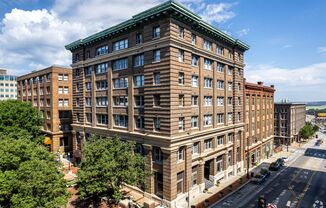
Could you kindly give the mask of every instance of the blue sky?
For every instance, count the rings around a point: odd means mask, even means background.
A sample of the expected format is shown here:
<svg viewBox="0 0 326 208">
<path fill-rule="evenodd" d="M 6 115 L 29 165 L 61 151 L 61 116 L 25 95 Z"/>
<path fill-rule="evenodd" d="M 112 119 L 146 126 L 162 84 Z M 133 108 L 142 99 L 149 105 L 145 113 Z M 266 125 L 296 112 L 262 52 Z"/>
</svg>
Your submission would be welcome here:
<svg viewBox="0 0 326 208">
<path fill-rule="evenodd" d="M 249 82 L 263 81 L 266 85 L 275 84 L 277 90 L 275 96 L 277 101 L 282 98 L 287 98 L 291 101 L 309 101 L 326 100 L 326 11 L 326 0 L 320 0 L 246 0 L 233 1 L 229 0 L 180 0 L 181 3 L 200 15 L 210 23 L 234 37 L 242 40 L 251 46 L 250 50 L 245 53 L 245 76 Z M 28 0 L 0 0 L 0 68 L 7 68 L 12 73 L 19 75 L 54 64 L 65 65 L 70 65 L 70 53 L 64 49 L 64 45 L 78 39 L 118 23 L 129 18 L 135 14 L 158 4 L 165 0 Z"/>
</svg>

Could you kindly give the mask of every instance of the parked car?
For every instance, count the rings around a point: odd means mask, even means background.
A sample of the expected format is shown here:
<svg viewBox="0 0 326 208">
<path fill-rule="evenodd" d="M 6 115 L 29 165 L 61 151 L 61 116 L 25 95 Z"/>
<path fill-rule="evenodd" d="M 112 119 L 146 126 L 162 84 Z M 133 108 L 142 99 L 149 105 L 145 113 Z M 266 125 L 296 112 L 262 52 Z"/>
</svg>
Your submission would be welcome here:
<svg viewBox="0 0 326 208">
<path fill-rule="evenodd" d="M 260 174 L 264 176 L 266 177 L 264 178 L 268 178 L 271 174 L 271 173 L 267 168 L 263 168 L 260 170 Z"/>
<path fill-rule="evenodd" d="M 284 160 L 282 158 L 278 158 L 276 161 L 276 164 L 277 162 L 280 166 L 284 166 Z"/>
<path fill-rule="evenodd" d="M 265 181 L 266 177 L 265 176 L 260 174 L 256 174 L 251 180 L 252 183 L 255 184 L 261 184 Z"/>
<path fill-rule="evenodd" d="M 275 171 L 279 170 L 281 166 L 280 165 L 279 163 L 273 162 L 272 162 L 269 167 L 269 170 Z"/>
</svg>

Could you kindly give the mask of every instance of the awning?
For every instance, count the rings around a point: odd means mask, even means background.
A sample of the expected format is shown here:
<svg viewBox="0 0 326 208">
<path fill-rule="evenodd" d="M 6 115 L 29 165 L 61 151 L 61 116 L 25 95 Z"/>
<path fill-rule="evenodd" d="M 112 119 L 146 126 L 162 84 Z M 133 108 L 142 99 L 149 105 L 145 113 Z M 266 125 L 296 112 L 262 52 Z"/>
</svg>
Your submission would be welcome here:
<svg viewBox="0 0 326 208">
<path fill-rule="evenodd" d="M 45 145 L 51 145 L 52 143 L 52 141 L 50 137 L 45 137 L 44 142 Z"/>
</svg>

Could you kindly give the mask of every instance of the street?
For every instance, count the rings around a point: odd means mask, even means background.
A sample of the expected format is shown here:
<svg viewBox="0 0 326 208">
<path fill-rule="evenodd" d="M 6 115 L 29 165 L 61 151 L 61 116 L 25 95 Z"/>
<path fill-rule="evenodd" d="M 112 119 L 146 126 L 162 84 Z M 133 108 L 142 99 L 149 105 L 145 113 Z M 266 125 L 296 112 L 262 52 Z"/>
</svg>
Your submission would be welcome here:
<svg viewBox="0 0 326 208">
<path fill-rule="evenodd" d="M 325 142 L 319 146 L 315 146 L 316 139 L 313 139 L 301 148 L 296 148 L 290 159 L 281 170 L 272 172 L 272 175 L 267 179 L 263 185 L 256 185 L 249 183 L 226 198 L 220 201 L 213 206 L 214 208 L 227 207 L 241 207 L 246 208 L 253 207 L 257 207 L 257 201 L 260 196 L 264 196 L 267 202 L 275 204 L 278 208 L 288 207 L 295 208 L 293 207 L 307 208 L 311 207 L 315 208 L 322 207 L 326 202 L 326 146 Z M 326 134 L 318 133 L 320 138 L 326 141 Z"/>
</svg>

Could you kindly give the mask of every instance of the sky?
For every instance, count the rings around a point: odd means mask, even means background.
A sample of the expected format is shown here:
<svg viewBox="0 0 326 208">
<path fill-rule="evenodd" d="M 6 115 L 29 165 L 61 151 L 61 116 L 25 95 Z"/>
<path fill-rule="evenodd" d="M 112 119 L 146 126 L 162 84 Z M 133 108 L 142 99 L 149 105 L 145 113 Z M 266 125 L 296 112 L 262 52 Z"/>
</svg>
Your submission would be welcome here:
<svg viewBox="0 0 326 208">
<path fill-rule="evenodd" d="M 326 0 L 195 0 L 177 0 L 182 4 L 201 16 L 206 21 L 235 38 L 239 39 L 251 46 L 245 54 L 245 76 L 247 81 L 252 82 L 263 81 L 265 85 L 274 84 L 276 89 L 275 96 L 275 101 L 286 98 L 293 102 L 326 101 Z M 55 64 L 69 66 L 71 62 L 71 55 L 69 51 L 65 50 L 64 46 L 74 41 L 102 30 L 128 19 L 142 11 L 165 1 L 164 0 L 31 0 L 0 0 L 0 68 L 7 68 L 11 74 L 20 75 Z"/>
</svg>

